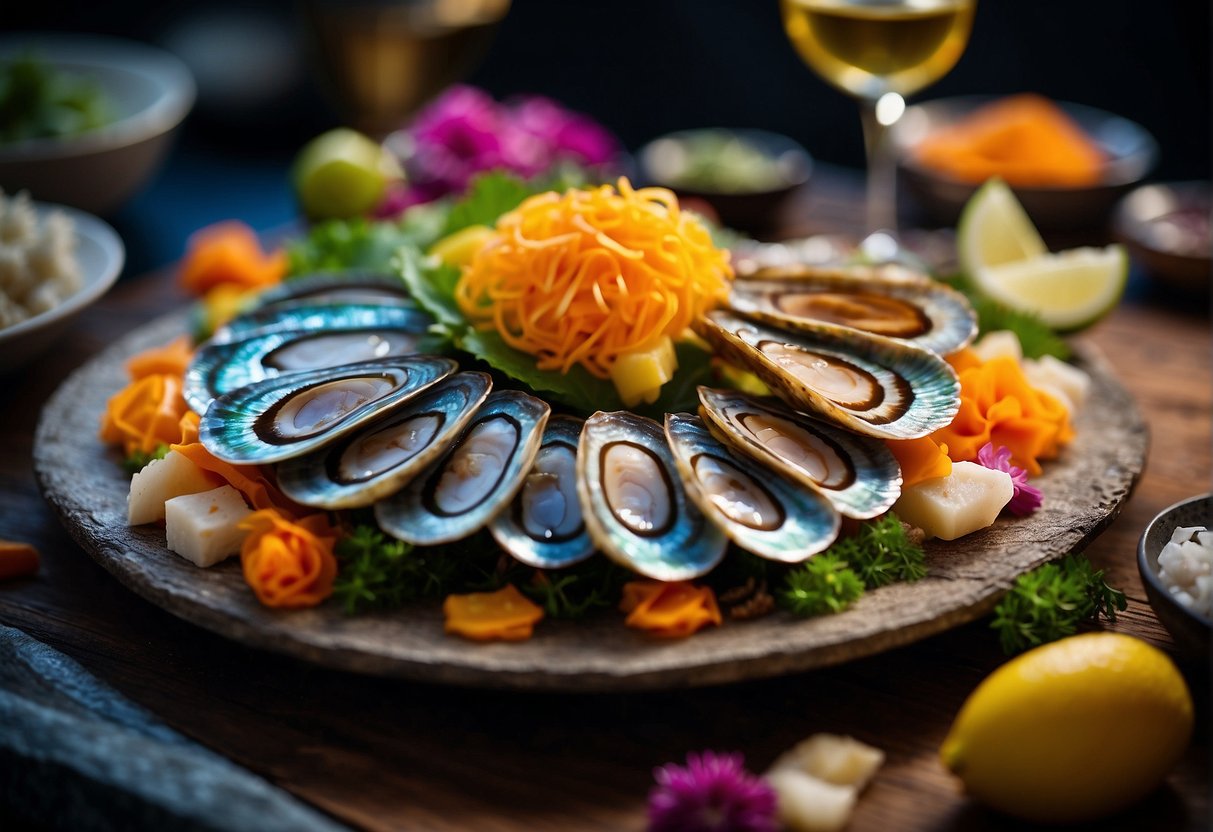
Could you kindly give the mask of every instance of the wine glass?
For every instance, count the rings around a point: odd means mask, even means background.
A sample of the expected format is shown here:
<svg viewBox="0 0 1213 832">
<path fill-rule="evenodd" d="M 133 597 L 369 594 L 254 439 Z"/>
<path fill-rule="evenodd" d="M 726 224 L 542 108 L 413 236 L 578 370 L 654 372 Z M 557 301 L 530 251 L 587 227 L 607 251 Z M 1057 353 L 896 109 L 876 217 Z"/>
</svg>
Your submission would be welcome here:
<svg viewBox="0 0 1213 832">
<path fill-rule="evenodd" d="M 382 137 L 398 127 L 401 121 L 442 89 L 471 71 L 486 52 L 496 29 L 510 7 L 510 0 L 301 0 L 301 16 L 314 61 L 329 94 L 350 124 L 369 135 Z"/>
<path fill-rule="evenodd" d="M 905 108 L 904 96 L 918 91 L 941 78 L 955 65 L 965 48 L 970 33 L 976 0 L 780 0 L 786 34 L 804 61 L 823 79 L 859 100 L 868 167 L 867 194 L 867 224 L 869 233 L 896 230 L 895 164 L 887 144 L 887 130 L 900 118 Z"/>
</svg>

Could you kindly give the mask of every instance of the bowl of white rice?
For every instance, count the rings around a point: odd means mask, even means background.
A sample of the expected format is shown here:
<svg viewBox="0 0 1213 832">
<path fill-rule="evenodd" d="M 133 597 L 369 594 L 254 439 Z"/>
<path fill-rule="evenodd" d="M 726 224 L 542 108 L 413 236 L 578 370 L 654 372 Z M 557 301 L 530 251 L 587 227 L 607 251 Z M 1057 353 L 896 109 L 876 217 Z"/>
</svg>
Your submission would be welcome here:
<svg viewBox="0 0 1213 832">
<path fill-rule="evenodd" d="M 0 374 L 17 369 L 48 349 L 85 308 L 97 300 L 111 287 L 121 271 L 125 254 L 121 239 L 109 225 L 87 213 L 68 207 L 31 201 L 25 192 L 13 196 L 0 192 Z"/>
<path fill-rule="evenodd" d="M 1153 519 L 1144 530 L 1138 549 L 1138 565 L 1147 596 L 1156 614 L 1183 652 L 1208 659 L 1213 625 L 1213 494 L 1205 494 L 1172 505 Z"/>
</svg>

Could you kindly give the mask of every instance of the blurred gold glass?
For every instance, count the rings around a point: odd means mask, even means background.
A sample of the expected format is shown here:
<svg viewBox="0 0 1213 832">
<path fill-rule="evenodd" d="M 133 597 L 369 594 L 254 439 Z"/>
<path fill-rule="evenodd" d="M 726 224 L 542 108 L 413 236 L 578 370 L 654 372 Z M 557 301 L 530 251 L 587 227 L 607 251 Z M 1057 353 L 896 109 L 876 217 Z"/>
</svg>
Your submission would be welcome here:
<svg viewBox="0 0 1213 832">
<path fill-rule="evenodd" d="M 347 121 L 356 128 L 378 138 L 399 127 L 403 119 L 448 85 L 469 73 L 485 54 L 497 27 L 510 8 L 510 0 L 303 0 L 302 15 L 313 57 L 328 93 Z"/>
<path fill-rule="evenodd" d="M 900 117 L 905 105 L 902 96 L 912 94 L 938 80 L 952 69 L 964 51 L 971 29 L 976 0 L 780 0 L 785 32 L 805 63 L 826 81 L 859 99 L 868 163 L 868 231 L 896 228 L 895 170 L 886 145 L 886 130 Z"/>
</svg>

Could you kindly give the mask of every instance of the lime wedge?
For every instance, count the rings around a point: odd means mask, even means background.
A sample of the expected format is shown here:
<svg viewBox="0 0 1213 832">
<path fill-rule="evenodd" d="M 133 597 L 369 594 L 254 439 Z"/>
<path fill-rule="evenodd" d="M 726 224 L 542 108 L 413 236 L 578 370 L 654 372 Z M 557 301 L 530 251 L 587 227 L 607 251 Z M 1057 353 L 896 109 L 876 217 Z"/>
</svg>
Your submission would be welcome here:
<svg viewBox="0 0 1213 832">
<path fill-rule="evenodd" d="M 1122 246 L 1112 245 L 1105 248 L 1077 248 L 1054 254 L 1044 254 L 1026 259 L 977 269 L 970 274 L 979 290 L 991 298 L 1013 309 L 1037 314 L 1045 324 L 1059 331 L 1072 331 L 1084 328 L 1110 312 L 1123 294 L 1128 274 L 1128 258 Z"/>
<path fill-rule="evenodd" d="M 989 180 L 975 192 L 966 205 L 960 218 L 957 233 L 957 246 L 959 263 L 963 271 L 970 275 L 981 269 L 1040 257 L 1048 251 L 1035 227 L 1009 187 L 1001 180 L 996 178 Z"/>
</svg>

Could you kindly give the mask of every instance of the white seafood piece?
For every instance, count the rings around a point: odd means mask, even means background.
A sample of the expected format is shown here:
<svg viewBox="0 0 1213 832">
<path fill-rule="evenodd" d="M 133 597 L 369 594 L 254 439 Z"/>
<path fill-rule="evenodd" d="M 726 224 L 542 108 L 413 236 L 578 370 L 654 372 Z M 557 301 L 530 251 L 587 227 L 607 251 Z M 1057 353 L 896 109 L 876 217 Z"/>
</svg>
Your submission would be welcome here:
<svg viewBox="0 0 1213 832">
<path fill-rule="evenodd" d="M 603 552 L 620 564 L 653 579 L 666 581 L 685 580 L 705 574 L 722 560 L 728 543 L 724 534 L 704 516 L 687 495 L 662 428 L 653 421 L 628 412 L 599 412 L 590 417 L 582 429 L 577 460 L 577 487 L 590 536 Z"/>
<path fill-rule="evenodd" d="M 500 391 L 490 395 L 460 436 L 436 462 L 418 476 L 403 490 L 376 504 L 375 515 L 381 529 L 398 538 L 418 545 L 434 545 L 464 538 L 484 527 L 495 515 L 506 507 L 523 486 L 525 473 L 532 467 L 551 408 L 541 400 L 517 391 Z"/>
</svg>

